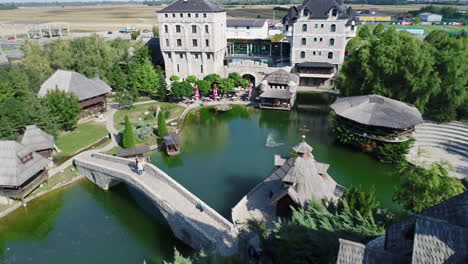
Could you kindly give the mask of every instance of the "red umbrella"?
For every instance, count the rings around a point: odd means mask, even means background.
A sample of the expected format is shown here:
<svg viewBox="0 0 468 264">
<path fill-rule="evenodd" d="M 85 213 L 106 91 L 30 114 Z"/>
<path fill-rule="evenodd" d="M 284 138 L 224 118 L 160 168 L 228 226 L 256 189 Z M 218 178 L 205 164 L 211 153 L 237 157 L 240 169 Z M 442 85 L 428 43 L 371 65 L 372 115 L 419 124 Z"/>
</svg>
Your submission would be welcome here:
<svg viewBox="0 0 468 264">
<path fill-rule="evenodd" d="M 251 99 L 252 93 L 252 87 L 253 85 L 251 81 L 249 84 L 249 90 L 248 95 L 249 101 Z"/>
<path fill-rule="evenodd" d="M 218 98 L 217 84 L 215 83 L 213 87 L 213 98 L 216 99 Z"/>
<path fill-rule="evenodd" d="M 195 85 L 194 96 L 195 100 L 198 100 L 200 97 L 198 85 Z"/>
</svg>

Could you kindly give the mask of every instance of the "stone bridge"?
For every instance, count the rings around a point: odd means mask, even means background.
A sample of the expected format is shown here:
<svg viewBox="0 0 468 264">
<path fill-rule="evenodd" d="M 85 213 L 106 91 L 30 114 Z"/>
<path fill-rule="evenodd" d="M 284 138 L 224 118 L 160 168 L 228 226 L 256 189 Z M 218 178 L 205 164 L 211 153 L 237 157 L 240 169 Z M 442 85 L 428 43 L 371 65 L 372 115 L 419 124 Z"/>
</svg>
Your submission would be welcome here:
<svg viewBox="0 0 468 264">
<path fill-rule="evenodd" d="M 237 62 L 232 62 L 225 66 L 225 77 L 227 77 L 230 73 L 235 72 L 239 73 L 243 77 L 249 77 L 249 75 L 253 77 L 253 81 L 256 87 L 259 83 L 263 80 L 265 76 L 278 70 L 283 69 L 290 73 L 291 67 L 284 67 L 280 68 L 276 67 L 269 67 L 267 64 L 250 60 L 244 60 Z"/>
<path fill-rule="evenodd" d="M 238 253 L 237 236 L 238 231 L 232 223 L 223 217 L 213 209 L 204 203 L 205 208 L 202 213 L 195 206 L 202 201 L 154 165 L 145 163 L 144 172 L 141 176 L 137 174 L 135 168 L 135 163 L 133 160 L 97 153 L 90 152 L 75 158 L 74 162 L 80 173 L 86 177 L 101 188 L 107 190 L 114 185 L 121 182 L 131 185 L 145 194 L 154 202 L 167 221 L 175 236 L 196 250 L 215 250 L 224 255 L 232 255 Z"/>
</svg>

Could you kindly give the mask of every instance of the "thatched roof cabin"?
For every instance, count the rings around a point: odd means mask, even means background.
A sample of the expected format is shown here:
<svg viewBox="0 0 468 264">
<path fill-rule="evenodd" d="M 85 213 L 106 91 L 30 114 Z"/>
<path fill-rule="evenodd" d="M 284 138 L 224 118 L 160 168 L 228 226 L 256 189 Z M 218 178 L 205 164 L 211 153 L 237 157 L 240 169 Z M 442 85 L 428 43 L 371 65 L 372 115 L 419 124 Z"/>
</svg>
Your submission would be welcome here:
<svg viewBox="0 0 468 264">
<path fill-rule="evenodd" d="M 22 136 L 21 144 L 29 147 L 33 151 L 37 152 L 47 158 L 52 156 L 53 149 L 55 148 L 54 137 L 48 134 L 36 126 L 34 125 L 30 125 L 26 127 L 23 137 Z"/>
</svg>

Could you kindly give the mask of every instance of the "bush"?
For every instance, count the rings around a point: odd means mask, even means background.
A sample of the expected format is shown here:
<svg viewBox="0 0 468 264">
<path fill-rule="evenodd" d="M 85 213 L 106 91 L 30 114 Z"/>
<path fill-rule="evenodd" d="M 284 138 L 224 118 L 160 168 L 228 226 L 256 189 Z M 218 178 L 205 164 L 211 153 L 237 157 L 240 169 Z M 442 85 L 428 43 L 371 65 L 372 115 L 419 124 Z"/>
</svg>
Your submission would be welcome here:
<svg viewBox="0 0 468 264">
<path fill-rule="evenodd" d="M 180 79 L 181 78 L 175 75 L 172 75 L 170 78 L 171 81 L 174 82 L 178 82 Z"/>
<path fill-rule="evenodd" d="M 214 83 L 218 83 L 222 78 L 217 74 L 210 74 L 206 76 L 205 76 L 204 80 L 208 81 L 210 85 L 210 87 L 212 87 Z"/>
<path fill-rule="evenodd" d="M 238 73 L 234 72 L 232 73 L 230 73 L 228 78 L 232 80 L 233 80 L 235 87 L 238 87 L 247 88 L 249 84 L 249 82 L 241 77 Z"/>
<path fill-rule="evenodd" d="M 186 79 L 187 82 L 191 83 L 195 83 L 198 79 L 193 75 L 189 75 Z"/>
<path fill-rule="evenodd" d="M 414 142 L 414 139 L 410 139 L 406 141 L 399 143 L 386 143 L 379 146 L 375 149 L 375 155 L 379 160 L 379 161 L 383 163 L 387 163 L 398 164 L 406 162 L 406 157 L 411 147 Z"/>
<path fill-rule="evenodd" d="M 188 97 L 192 96 L 194 92 L 194 88 L 190 83 L 186 81 L 181 81 L 183 82 L 175 82 L 172 84 L 171 95 L 175 97 Z"/>
<path fill-rule="evenodd" d="M 204 96 L 208 95 L 211 89 L 210 82 L 206 80 L 199 80 L 195 82 L 198 86 L 199 90 L 199 93 Z"/>
</svg>

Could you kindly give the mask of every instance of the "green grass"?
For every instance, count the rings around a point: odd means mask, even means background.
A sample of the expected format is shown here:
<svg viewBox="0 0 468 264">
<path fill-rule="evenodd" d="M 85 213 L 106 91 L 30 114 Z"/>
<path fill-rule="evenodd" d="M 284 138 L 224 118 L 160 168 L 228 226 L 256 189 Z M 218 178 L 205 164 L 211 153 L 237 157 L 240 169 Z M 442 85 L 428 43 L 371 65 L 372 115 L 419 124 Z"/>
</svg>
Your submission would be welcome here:
<svg viewBox="0 0 468 264">
<path fill-rule="evenodd" d="M 76 129 L 74 131 L 66 132 L 61 133 L 56 139 L 55 141 L 61 152 L 57 153 L 56 157 L 64 157 L 71 156 L 76 153 L 80 149 L 93 144 L 108 135 L 105 125 L 105 123 L 87 122 L 86 123 L 78 124 Z"/>
<path fill-rule="evenodd" d="M 155 116 L 156 107 L 160 106 L 163 111 L 168 111 L 169 115 L 166 119 L 168 120 L 177 117 L 183 113 L 184 108 L 175 104 L 159 102 L 155 103 L 151 103 L 129 107 L 120 110 L 115 113 L 114 118 L 114 127 L 119 131 L 123 130 L 124 126 L 124 119 L 127 114 L 131 122 L 138 121 L 140 117 L 142 119 L 140 120 L 146 124 L 149 124 L 153 127 L 157 125 L 157 119 Z M 147 115 L 143 114 L 147 111 L 149 114 Z"/>
<path fill-rule="evenodd" d="M 29 196 L 31 196 L 39 193 L 44 191 L 48 191 L 57 186 L 68 182 L 75 178 L 80 176 L 78 173 L 77 169 L 72 165 L 62 171 L 57 173 L 48 180 L 48 183 L 44 183 L 38 188 L 32 192 Z"/>
</svg>

